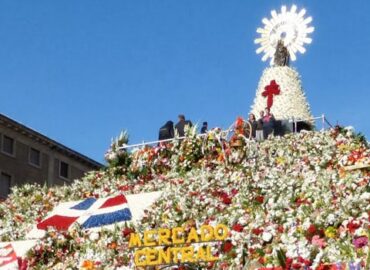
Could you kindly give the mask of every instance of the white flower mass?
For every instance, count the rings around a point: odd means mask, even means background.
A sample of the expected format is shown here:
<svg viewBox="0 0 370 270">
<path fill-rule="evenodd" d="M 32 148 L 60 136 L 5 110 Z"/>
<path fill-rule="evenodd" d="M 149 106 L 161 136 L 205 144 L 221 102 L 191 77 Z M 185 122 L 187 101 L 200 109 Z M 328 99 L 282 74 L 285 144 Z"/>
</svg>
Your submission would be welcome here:
<svg viewBox="0 0 370 270">
<path fill-rule="evenodd" d="M 313 118 L 311 111 L 302 87 L 300 77 L 297 71 L 290 67 L 286 66 L 280 67 L 270 67 L 265 69 L 260 79 L 253 104 L 250 111 L 255 114 L 258 120 L 260 111 L 264 111 L 267 106 L 267 98 L 261 94 L 265 91 L 265 87 L 269 85 L 272 80 L 275 80 L 280 87 L 280 94 L 273 96 L 273 103 L 271 110 L 276 119 L 283 120 L 293 119 L 308 120 Z"/>
</svg>

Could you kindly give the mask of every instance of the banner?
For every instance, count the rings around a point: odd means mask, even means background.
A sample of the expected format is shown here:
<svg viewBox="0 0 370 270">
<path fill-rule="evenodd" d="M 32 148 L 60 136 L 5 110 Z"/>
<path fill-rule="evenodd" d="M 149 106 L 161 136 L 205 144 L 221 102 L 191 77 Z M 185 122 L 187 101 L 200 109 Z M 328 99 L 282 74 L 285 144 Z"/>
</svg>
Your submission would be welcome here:
<svg viewBox="0 0 370 270">
<path fill-rule="evenodd" d="M 150 192 L 152 193 L 147 193 L 127 195 L 120 194 L 120 195 L 104 198 L 88 198 L 80 201 L 76 201 L 61 203 L 44 219 L 33 227 L 33 229 L 27 234 L 27 238 L 30 239 L 40 238 L 44 236 L 48 227 L 51 227 L 59 231 L 67 231 L 73 224 L 78 223 L 83 229 L 99 230 L 103 227 L 109 229 L 114 227 L 118 223 L 129 222 L 136 222 L 140 220 L 143 214 L 145 209 L 155 202 L 160 196 L 162 192 Z"/>
<path fill-rule="evenodd" d="M 24 241 L 3 242 L 1 243 L 0 241 L 0 270 L 15 270 L 19 269 L 18 260 L 18 258 L 21 258 L 25 256 L 29 249 L 30 250 L 34 245 L 35 247 L 36 241 L 34 240 L 26 240 Z"/>
</svg>

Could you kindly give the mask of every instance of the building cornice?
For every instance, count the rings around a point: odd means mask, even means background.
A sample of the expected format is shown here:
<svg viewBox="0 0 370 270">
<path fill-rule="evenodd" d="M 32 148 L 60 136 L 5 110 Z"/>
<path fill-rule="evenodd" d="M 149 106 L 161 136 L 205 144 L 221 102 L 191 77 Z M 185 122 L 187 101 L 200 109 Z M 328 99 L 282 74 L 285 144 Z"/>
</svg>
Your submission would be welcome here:
<svg viewBox="0 0 370 270">
<path fill-rule="evenodd" d="M 53 150 L 72 158 L 87 165 L 96 169 L 101 169 L 104 165 L 76 151 L 40 133 L 0 113 L 0 125 L 4 126 L 32 139 L 37 142 L 46 146 Z"/>
</svg>

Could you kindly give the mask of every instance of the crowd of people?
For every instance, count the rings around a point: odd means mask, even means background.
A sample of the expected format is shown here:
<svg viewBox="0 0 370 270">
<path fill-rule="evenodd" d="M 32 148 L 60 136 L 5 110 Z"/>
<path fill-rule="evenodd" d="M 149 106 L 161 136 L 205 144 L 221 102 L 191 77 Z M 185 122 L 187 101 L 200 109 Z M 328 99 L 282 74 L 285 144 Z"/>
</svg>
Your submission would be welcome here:
<svg viewBox="0 0 370 270">
<path fill-rule="evenodd" d="M 271 113 L 269 108 L 266 108 L 265 111 L 260 111 L 260 116 L 258 120 L 256 120 L 256 116 L 252 113 L 249 114 L 248 122 L 249 122 L 252 129 L 251 131 L 252 137 L 258 141 L 264 140 L 265 139 L 271 134 L 274 132 L 276 122 L 273 114 Z"/>
<path fill-rule="evenodd" d="M 190 127 L 194 126 L 190 120 L 186 120 L 184 115 L 180 114 L 179 116 L 178 114 L 178 122 L 174 127 L 174 125 L 173 121 L 168 121 L 160 128 L 159 133 L 159 140 L 165 140 L 174 138 L 175 134 L 176 131 L 179 137 L 181 137 L 185 136 L 185 128 L 186 126 Z"/>
<path fill-rule="evenodd" d="M 266 108 L 265 111 L 261 111 L 258 120 L 257 120 L 255 115 L 252 113 L 249 114 L 248 122 L 250 123 L 251 131 L 251 137 L 258 141 L 261 141 L 267 138 L 269 135 L 274 133 L 276 125 L 276 121 L 273 114 L 271 113 L 269 108 Z M 175 137 L 175 132 L 180 137 L 185 136 L 185 126 L 192 127 L 193 125 L 191 121 L 186 119 L 184 115 L 180 114 L 178 117 L 178 121 L 174 127 L 173 121 L 168 121 L 159 129 L 159 133 L 158 140 L 162 141 L 163 140 L 171 139 Z M 208 122 L 203 122 L 200 132 L 202 134 L 207 133 L 208 129 Z"/>
</svg>

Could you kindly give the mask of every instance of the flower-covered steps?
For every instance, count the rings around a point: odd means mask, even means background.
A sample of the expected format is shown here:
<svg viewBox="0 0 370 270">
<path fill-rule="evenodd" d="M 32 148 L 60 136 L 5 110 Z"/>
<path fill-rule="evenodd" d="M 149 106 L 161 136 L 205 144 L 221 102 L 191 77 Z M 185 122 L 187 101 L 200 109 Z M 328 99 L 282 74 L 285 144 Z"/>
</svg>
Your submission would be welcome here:
<svg viewBox="0 0 370 270">
<path fill-rule="evenodd" d="M 205 269 L 301 269 L 344 269 L 350 265 L 364 269 L 369 266 L 369 229 L 370 171 L 363 165 L 370 164 L 370 151 L 362 138 L 345 128 L 322 132 L 308 132 L 276 138 L 259 143 L 251 142 L 232 146 L 226 141 L 217 141 L 218 130 L 211 131 L 205 140 L 192 134 L 181 142 L 127 152 L 116 148 L 106 170 L 90 173 L 70 186 L 48 188 L 31 185 L 15 188 L 10 198 L 0 204 L 0 237 L 3 242 L 24 239 L 32 226 L 46 217 L 59 202 L 76 201 L 86 198 L 102 198 L 123 194 L 127 195 L 161 191 L 162 195 L 145 213 L 138 225 L 128 222 L 109 230 L 84 230 L 76 225 L 64 232 L 50 229 L 22 260 L 22 267 L 33 269 L 134 269 L 132 251 L 128 247 L 128 239 L 131 232 L 141 233 L 149 229 L 181 227 L 188 229 L 206 224 L 226 224 L 230 230 L 228 238 L 220 243 L 214 243 L 213 254 L 219 258 L 217 262 L 200 264 Z"/>
</svg>

